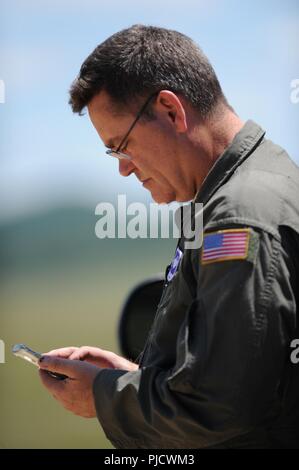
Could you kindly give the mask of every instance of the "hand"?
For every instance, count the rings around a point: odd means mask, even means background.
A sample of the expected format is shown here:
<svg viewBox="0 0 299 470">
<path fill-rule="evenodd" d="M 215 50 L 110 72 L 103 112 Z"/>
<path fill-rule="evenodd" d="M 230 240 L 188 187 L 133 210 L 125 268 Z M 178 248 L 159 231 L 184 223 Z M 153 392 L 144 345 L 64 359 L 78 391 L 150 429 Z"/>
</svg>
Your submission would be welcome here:
<svg viewBox="0 0 299 470">
<path fill-rule="evenodd" d="M 133 371 L 138 369 L 138 365 L 112 352 L 95 347 L 85 346 L 82 347 L 69 347 L 53 350 L 47 353 L 46 352 L 47 356 L 53 356 L 63 358 L 71 360 L 76 360 L 85 361 L 98 367 L 103 368 L 121 369 L 122 370 Z"/>
<path fill-rule="evenodd" d="M 43 356 L 39 362 L 40 369 L 39 373 L 43 384 L 56 400 L 62 404 L 64 408 L 81 417 L 90 418 L 96 417 L 96 412 L 92 388 L 94 380 L 100 369 L 94 365 L 75 360 L 71 360 L 48 356 Z M 64 380 L 58 380 L 49 375 L 46 371 L 56 372 L 67 376 L 68 378 Z"/>
</svg>

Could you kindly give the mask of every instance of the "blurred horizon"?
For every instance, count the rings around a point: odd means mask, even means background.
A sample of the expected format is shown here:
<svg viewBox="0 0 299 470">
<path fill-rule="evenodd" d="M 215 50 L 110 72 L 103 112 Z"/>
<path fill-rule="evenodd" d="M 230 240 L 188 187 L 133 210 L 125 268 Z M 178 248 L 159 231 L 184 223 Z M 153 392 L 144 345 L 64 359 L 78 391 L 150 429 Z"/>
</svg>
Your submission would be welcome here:
<svg viewBox="0 0 299 470">
<path fill-rule="evenodd" d="M 133 200 L 150 201 L 150 194 L 144 191 L 134 176 L 125 179 L 119 175 L 117 162 L 105 156 L 105 149 L 92 126 L 87 115 L 80 117 L 73 114 L 68 103 L 68 90 L 83 61 L 98 44 L 115 32 L 136 23 L 151 24 L 176 29 L 188 35 L 197 42 L 212 62 L 229 102 L 244 121 L 250 118 L 256 120 L 266 131 L 266 136 L 286 149 L 294 161 L 299 162 L 299 154 L 297 142 L 298 106 L 290 102 L 291 80 L 299 77 L 298 62 L 298 3 L 294 0 L 288 0 L 282 4 L 277 0 L 237 2 L 237 0 L 186 0 L 183 5 L 178 0 L 159 2 L 155 0 L 140 2 L 129 0 L 124 3 L 118 0 L 103 1 L 87 0 L 83 5 L 77 0 L 71 3 L 65 0 L 46 0 L 41 3 L 37 1 L 4 0 L 1 5 L 0 28 L 0 77 L 5 83 L 5 103 L 0 105 L 0 196 L 2 201 L 0 219 L 8 222 L 25 214 L 42 213 L 44 208 L 71 205 L 93 207 L 104 198 L 109 201 L 115 192 L 128 194 Z"/>
</svg>

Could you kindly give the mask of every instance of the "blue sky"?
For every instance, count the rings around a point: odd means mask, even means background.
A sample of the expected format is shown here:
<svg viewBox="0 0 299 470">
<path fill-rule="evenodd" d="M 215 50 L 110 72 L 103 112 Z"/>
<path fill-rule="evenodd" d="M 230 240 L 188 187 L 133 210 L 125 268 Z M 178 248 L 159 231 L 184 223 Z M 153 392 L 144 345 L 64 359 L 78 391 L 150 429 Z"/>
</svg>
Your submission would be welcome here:
<svg viewBox="0 0 299 470">
<path fill-rule="evenodd" d="M 213 64 L 228 99 L 242 119 L 254 119 L 266 129 L 268 137 L 285 148 L 294 160 L 299 162 L 298 135 L 299 104 L 293 104 L 290 99 L 290 81 L 299 77 L 298 45 L 299 27 L 299 4 L 297 0 L 276 1 L 198 0 L 142 0 L 87 0 L 83 1 L 73 0 L 2 0 L 0 8 L 0 77 L 5 83 L 5 103 L 0 105 L 0 175 L 1 219 L 20 217 L 55 206 L 70 204 L 94 208 L 99 201 L 114 199 L 117 193 L 126 193 L 129 199 L 142 201 L 151 199 L 133 176 L 126 179 L 118 175 L 118 162 L 105 156 L 104 148 L 86 116 L 73 115 L 67 103 L 69 86 L 87 55 L 101 42 L 116 31 L 136 23 L 151 24 L 176 29 L 192 37 L 202 48 Z"/>
</svg>

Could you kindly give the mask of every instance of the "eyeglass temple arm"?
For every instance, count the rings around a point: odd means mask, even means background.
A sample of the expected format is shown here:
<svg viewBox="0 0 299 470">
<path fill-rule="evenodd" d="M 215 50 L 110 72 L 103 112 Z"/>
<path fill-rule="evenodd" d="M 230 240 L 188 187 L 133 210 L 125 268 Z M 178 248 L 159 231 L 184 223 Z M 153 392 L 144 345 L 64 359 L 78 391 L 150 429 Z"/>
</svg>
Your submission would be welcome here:
<svg viewBox="0 0 299 470">
<path fill-rule="evenodd" d="M 154 96 L 157 95 L 158 92 L 153 93 L 144 104 L 140 110 L 137 114 L 129 129 L 121 141 L 119 145 L 116 150 L 116 152 L 119 152 L 122 146 L 126 140 L 131 131 L 139 119 L 149 103 Z"/>
</svg>

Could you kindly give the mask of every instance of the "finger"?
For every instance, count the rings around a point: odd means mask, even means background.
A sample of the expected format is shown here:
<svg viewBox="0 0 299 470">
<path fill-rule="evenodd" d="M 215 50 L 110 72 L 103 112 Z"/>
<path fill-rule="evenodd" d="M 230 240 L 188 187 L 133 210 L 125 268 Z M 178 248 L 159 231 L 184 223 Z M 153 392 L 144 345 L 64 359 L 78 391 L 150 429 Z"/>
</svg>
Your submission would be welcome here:
<svg viewBox="0 0 299 470">
<path fill-rule="evenodd" d="M 85 346 L 83 346 L 73 351 L 69 358 L 70 359 L 76 359 L 80 360 L 88 358 L 94 358 L 98 359 L 111 360 L 115 355 L 115 354 L 109 351 L 101 349 L 97 347 Z"/>
<path fill-rule="evenodd" d="M 70 378 L 76 378 L 79 372 L 78 367 L 81 371 L 82 363 L 78 361 L 71 361 L 67 359 L 44 355 L 39 361 L 39 367 L 42 369 L 47 370 L 52 372 L 56 372 L 67 376 Z"/>
<path fill-rule="evenodd" d="M 81 360 L 86 359 L 89 355 L 89 351 L 85 349 L 81 348 L 78 348 L 78 349 L 72 352 L 69 357 L 69 360 Z"/>
<path fill-rule="evenodd" d="M 97 348 L 88 346 L 84 346 L 79 348 L 72 353 L 69 358 L 71 360 L 77 360 L 84 361 L 97 366 L 110 368 L 113 367 L 113 359 L 115 358 L 115 354 L 111 352 Z"/>
<path fill-rule="evenodd" d="M 89 352 L 85 353 L 84 351 L 84 353 L 77 351 L 75 351 L 69 358 L 69 360 L 83 361 L 93 365 L 97 366 L 101 365 L 101 367 L 105 367 L 105 361 L 100 359 L 96 357 L 93 357 Z"/>
<path fill-rule="evenodd" d="M 77 347 L 64 347 L 66 348 L 61 348 L 52 350 L 46 353 L 44 353 L 45 355 L 61 357 L 62 358 L 69 358 L 70 355 L 79 348 Z"/>
<path fill-rule="evenodd" d="M 101 350 L 98 348 L 96 348 L 88 346 L 83 346 L 73 351 L 69 357 L 70 360 L 85 360 L 88 358 L 96 357 L 100 357 Z"/>
<path fill-rule="evenodd" d="M 50 393 L 56 397 L 56 394 L 61 394 L 61 393 L 64 389 L 64 384 L 56 379 L 52 377 L 45 371 L 40 369 L 39 371 L 39 375 L 41 380 L 43 384 L 50 392 Z"/>
</svg>

